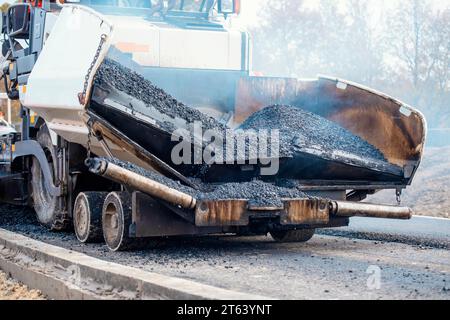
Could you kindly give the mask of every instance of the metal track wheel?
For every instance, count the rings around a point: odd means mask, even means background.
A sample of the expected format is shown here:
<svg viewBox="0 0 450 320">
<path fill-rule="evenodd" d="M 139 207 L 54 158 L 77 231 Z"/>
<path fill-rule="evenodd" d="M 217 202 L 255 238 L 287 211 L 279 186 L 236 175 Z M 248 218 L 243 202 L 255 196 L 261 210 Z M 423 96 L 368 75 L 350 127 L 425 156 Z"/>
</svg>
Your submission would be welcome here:
<svg viewBox="0 0 450 320">
<path fill-rule="evenodd" d="M 298 230 L 276 231 L 271 231 L 270 233 L 273 239 L 278 242 L 283 243 L 308 242 L 315 234 L 315 229 L 298 229 Z"/>
<path fill-rule="evenodd" d="M 132 220 L 132 213 L 131 198 L 129 194 L 125 192 L 110 192 L 107 196 L 104 202 L 102 212 L 102 222 L 104 239 L 108 247 L 112 251 L 122 251 L 135 249 L 139 241 L 137 239 L 130 237 L 129 230 Z"/>
<path fill-rule="evenodd" d="M 73 211 L 73 221 L 75 233 L 78 240 L 83 243 L 99 243 L 103 241 L 102 220 L 102 210 L 104 201 L 108 193 L 100 192 L 82 192 L 76 198 Z"/>
</svg>

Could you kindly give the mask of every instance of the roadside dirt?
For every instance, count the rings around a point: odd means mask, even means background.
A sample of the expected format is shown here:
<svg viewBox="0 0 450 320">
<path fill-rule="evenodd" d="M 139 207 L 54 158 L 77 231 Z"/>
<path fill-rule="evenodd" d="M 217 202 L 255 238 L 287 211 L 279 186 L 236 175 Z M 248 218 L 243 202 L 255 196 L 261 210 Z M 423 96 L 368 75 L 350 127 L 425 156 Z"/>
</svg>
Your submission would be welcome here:
<svg viewBox="0 0 450 320">
<path fill-rule="evenodd" d="M 26 286 L 19 283 L 13 279 L 9 277 L 3 272 L 0 269 L 0 300 L 45 300 L 45 296 L 41 292 L 37 290 L 29 290 Z"/>
<path fill-rule="evenodd" d="M 431 216 L 435 217 L 450 218 L 450 147 L 444 147 L 442 148 L 426 148 L 424 157 L 413 183 L 404 193 L 402 197 L 402 205 L 412 206 L 415 215 Z M 368 199 L 369 202 L 395 204 L 395 195 L 393 191 L 383 191 Z"/>
</svg>

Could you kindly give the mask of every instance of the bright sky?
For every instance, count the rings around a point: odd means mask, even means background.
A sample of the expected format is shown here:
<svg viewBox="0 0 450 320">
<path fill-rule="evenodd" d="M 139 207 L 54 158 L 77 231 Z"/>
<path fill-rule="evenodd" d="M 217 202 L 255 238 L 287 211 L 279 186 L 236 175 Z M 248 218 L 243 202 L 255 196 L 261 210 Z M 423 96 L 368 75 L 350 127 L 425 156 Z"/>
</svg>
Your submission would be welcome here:
<svg viewBox="0 0 450 320">
<path fill-rule="evenodd" d="M 241 0 L 241 15 L 237 18 L 234 19 L 234 23 L 240 26 L 245 27 L 253 25 L 258 23 L 258 13 L 264 6 L 267 1 L 277 1 L 275 0 Z M 375 10 L 378 8 L 385 7 L 389 7 L 396 6 L 399 2 L 405 0 L 372 0 L 373 3 L 376 3 L 375 7 L 374 14 L 379 14 L 380 10 Z M 450 7 L 450 0 L 431 0 L 431 4 L 433 8 L 441 8 Z M 306 0 L 308 6 L 313 8 L 317 5 L 318 1 L 316 0 Z M 11 3 L 15 1 L 11 0 L 0 0 L 0 4 L 7 2 Z M 338 2 L 342 2 L 346 0 L 334 0 Z"/>
<path fill-rule="evenodd" d="M 264 9 L 264 5 L 269 1 L 277 1 L 275 0 L 241 0 L 241 15 L 233 20 L 233 25 L 244 27 L 252 26 L 258 23 L 258 15 L 259 11 Z M 383 9 L 389 9 L 397 6 L 406 0 L 368 0 L 372 3 L 373 11 L 373 17 L 372 22 L 376 23 L 382 13 Z M 429 0 L 432 8 L 436 10 L 442 9 L 450 7 L 450 0 Z M 318 1 L 316 0 L 306 0 L 306 5 L 311 8 L 317 7 Z M 344 2 L 347 0 L 334 0 L 340 3 L 344 6 Z"/>
<path fill-rule="evenodd" d="M 252 25 L 258 22 L 258 12 L 260 8 L 264 5 L 267 0 L 241 0 L 241 14 L 239 18 L 237 20 L 244 26 Z"/>
</svg>

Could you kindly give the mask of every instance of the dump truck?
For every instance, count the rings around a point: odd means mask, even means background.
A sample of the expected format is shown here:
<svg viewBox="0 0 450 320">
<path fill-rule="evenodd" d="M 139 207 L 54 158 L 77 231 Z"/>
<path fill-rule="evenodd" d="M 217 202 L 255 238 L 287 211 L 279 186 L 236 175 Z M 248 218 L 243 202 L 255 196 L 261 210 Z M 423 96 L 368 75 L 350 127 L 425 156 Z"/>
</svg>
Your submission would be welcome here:
<svg viewBox="0 0 450 320">
<path fill-rule="evenodd" d="M 11 5 L 1 19 L 4 37 L 2 66 L 4 85 L 9 98 L 21 101 L 21 131 L 2 138 L 0 158 L 0 201 L 33 207 L 39 223 L 54 231 L 73 229 L 80 242 L 105 242 L 111 251 L 125 250 L 172 236 L 200 236 L 216 234 L 255 235 L 270 235 L 279 242 L 305 242 L 312 238 L 316 229 L 347 226 L 351 217 L 360 216 L 377 218 L 410 219 L 412 210 L 400 204 L 401 192 L 410 185 L 421 161 L 426 135 L 426 123 L 422 114 L 412 107 L 384 94 L 349 81 L 325 76 L 310 80 L 259 76 L 252 70 L 252 46 L 250 34 L 229 24 L 230 16 L 239 14 L 240 0 L 167 1 L 122 1 L 68 0 L 64 2 L 41 0 Z M 230 148 L 232 157 L 226 161 L 209 161 L 197 156 L 211 150 L 203 131 L 228 134 L 226 141 L 243 141 L 244 151 L 237 158 L 234 146 Z M 362 200 L 381 190 L 392 190 L 400 205 L 391 206 L 367 203 Z M 254 145 L 271 145 L 273 152 L 263 154 L 246 152 Z M 261 132 L 271 137 L 266 140 L 260 137 Z M 277 170 L 268 170 L 275 162 Z"/>
</svg>

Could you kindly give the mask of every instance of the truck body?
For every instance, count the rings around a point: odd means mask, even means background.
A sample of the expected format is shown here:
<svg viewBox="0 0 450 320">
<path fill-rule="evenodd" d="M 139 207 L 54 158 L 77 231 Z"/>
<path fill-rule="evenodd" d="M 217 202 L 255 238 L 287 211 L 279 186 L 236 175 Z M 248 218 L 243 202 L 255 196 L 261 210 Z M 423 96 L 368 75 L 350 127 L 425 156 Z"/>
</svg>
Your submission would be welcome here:
<svg viewBox="0 0 450 320">
<path fill-rule="evenodd" d="M 21 100 L 22 132 L 2 138 L 0 185 L 0 201 L 33 206 L 41 223 L 55 230 L 65 229 L 73 223 L 79 241 L 105 240 L 111 250 L 127 249 L 140 238 L 154 239 L 169 236 L 227 233 L 242 234 L 270 234 L 280 241 L 307 241 L 315 229 L 348 225 L 349 217 L 357 215 L 406 219 L 412 215 L 409 208 L 359 203 L 369 195 L 389 188 L 400 197 L 401 191 L 410 185 L 422 158 L 426 132 L 425 119 L 419 111 L 391 97 L 352 82 L 329 77 L 308 80 L 252 76 L 251 41 L 247 32 L 227 27 L 225 16 L 236 13 L 240 1 L 169 1 L 170 7 L 165 9 L 151 2 L 122 7 L 104 2 L 82 0 L 76 4 L 62 4 L 45 1 L 12 5 L 3 19 L 3 31 L 6 35 L 3 53 L 6 58 L 3 67 L 6 90 L 11 99 Z M 168 122 L 177 129 L 187 125 L 179 119 L 167 117 L 127 86 L 138 87 L 147 81 L 177 101 L 194 108 L 231 128 L 237 128 L 252 115 L 270 105 L 290 105 L 312 113 L 336 124 L 378 149 L 387 161 L 382 163 L 336 153 L 330 155 L 320 148 L 311 146 L 281 160 L 281 171 L 270 177 L 262 177 L 260 164 L 236 163 L 209 166 L 199 184 L 221 185 L 261 180 L 268 184 L 275 184 L 282 179 L 295 180 L 296 188 L 308 195 L 301 198 L 282 198 L 279 205 L 259 205 L 246 198 L 205 199 L 180 190 L 140 172 L 117 164 L 116 160 L 159 174 L 196 190 L 202 189 L 192 177 L 201 167 L 176 165 L 169 156 L 176 143 L 159 123 Z M 97 83 L 98 74 L 107 61 L 112 61 L 134 76 L 129 84 Z"/>
</svg>

